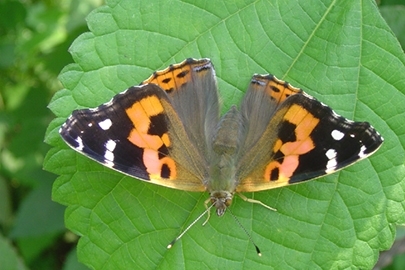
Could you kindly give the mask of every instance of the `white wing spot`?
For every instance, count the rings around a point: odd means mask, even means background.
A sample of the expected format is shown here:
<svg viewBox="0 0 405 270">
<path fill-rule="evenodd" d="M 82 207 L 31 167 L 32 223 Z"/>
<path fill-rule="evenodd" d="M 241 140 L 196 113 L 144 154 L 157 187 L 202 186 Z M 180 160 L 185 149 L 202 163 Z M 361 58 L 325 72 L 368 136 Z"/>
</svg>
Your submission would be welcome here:
<svg viewBox="0 0 405 270">
<path fill-rule="evenodd" d="M 104 120 L 98 123 L 98 124 L 103 130 L 107 130 L 112 126 L 112 122 L 111 120 L 107 118 L 107 119 Z"/>
<path fill-rule="evenodd" d="M 367 157 L 367 153 L 366 155 L 365 152 L 367 149 L 368 148 L 364 145 L 362 145 L 359 152 L 358 156 L 361 158 Z"/>
<path fill-rule="evenodd" d="M 327 163 L 325 172 L 328 174 L 334 172 L 336 167 L 337 167 L 337 161 L 336 159 L 337 153 L 335 149 L 330 149 L 325 153 L 326 157 L 330 160 Z"/>
<path fill-rule="evenodd" d="M 105 160 L 105 164 L 109 167 L 111 167 L 113 164 L 114 158 L 114 154 L 113 152 L 116 146 L 116 142 L 112 140 L 108 140 L 105 144 L 106 150 L 104 156 Z"/>
<path fill-rule="evenodd" d="M 331 133 L 332 138 L 337 141 L 341 140 L 344 136 L 344 133 L 338 130 L 333 130 Z"/>
<path fill-rule="evenodd" d="M 104 157 L 107 163 L 110 161 L 112 161 L 114 158 L 114 154 L 112 152 L 108 151 L 106 151 Z"/>
<path fill-rule="evenodd" d="M 115 151 L 114 150 L 116 146 L 116 142 L 112 140 L 108 140 L 105 144 L 107 150 L 111 151 Z"/>
<path fill-rule="evenodd" d="M 79 151 L 82 151 L 84 147 L 82 139 L 79 137 L 78 136 L 75 140 L 78 144 L 79 145 L 75 148 Z"/>
</svg>

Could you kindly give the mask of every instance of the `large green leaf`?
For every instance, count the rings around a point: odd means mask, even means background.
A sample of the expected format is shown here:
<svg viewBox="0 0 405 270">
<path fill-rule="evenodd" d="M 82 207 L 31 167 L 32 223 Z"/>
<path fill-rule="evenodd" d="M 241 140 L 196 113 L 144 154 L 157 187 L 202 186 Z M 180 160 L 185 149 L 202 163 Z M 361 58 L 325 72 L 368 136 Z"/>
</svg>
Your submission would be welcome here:
<svg viewBox="0 0 405 270">
<path fill-rule="evenodd" d="M 229 269 L 292 268 L 371 268 L 377 260 L 379 251 L 391 247 L 395 234 L 395 223 L 405 222 L 404 204 L 405 86 L 404 56 L 396 39 L 380 15 L 373 1 L 285 1 L 281 4 L 275 1 L 190 1 L 119 0 L 111 1 L 88 16 L 89 32 L 77 38 L 70 50 L 76 63 L 65 67 L 60 77 L 65 88 L 56 94 L 49 106 L 57 117 L 48 128 L 47 142 L 54 146 L 47 156 L 45 168 L 60 175 L 53 188 L 53 199 L 68 206 L 65 215 L 67 227 L 81 236 L 78 248 L 79 260 L 96 269 L 128 269 L 135 268 L 183 269 L 203 268 Z M 111 99 L 113 95 L 147 78 L 153 71 L 181 61 L 188 57 L 210 57 L 214 63 L 225 108 L 240 101 L 253 73 L 271 73 L 302 88 L 347 118 L 371 122 L 385 137 L 385 144 L 374 156 L 336 174 L 300 185 L 245 195 L 277 208 L 277 212 L 235 198 L 231 209 L 261 249 L 263 256 L 259 258 L 247 236 L 228 213 L 222 218 L 213 216 L 204 228 L 199 221 L 172 249 L 166 249 L 167 244 L 173 239 L 204 210 L 203 203 L 209 194 L 178 191 L 145 183 L 110 170 L 76 153 L 67 147 L 58 135 L 58 129 L 75 108 L 94 107 Z"/>
</svg>

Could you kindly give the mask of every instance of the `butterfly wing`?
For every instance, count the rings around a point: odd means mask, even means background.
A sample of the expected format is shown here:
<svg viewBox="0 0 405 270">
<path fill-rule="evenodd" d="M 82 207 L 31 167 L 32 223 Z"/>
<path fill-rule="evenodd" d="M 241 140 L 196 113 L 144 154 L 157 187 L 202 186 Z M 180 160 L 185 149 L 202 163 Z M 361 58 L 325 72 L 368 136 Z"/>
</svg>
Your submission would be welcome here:
<svg viewBox="0 0 405 270">
<path fill-rule="evenodd" d="M 109 102 L 94 109 L 75 110 L 60 130 L 61 137 L 74 149 L 106 166 L 128 175 L 157 184 L 172 188 L 190 191 L 202 191 L 206 189 L 203 180 L 207 174 L 204 153 L 207 141 L 204 127 L 208 118 L 215 122 L 219 111 L 216 84 L 211 63 L 207 60 L 195 60 L 189 59 L 182 63 L 171 66 L 165 70 L 156 72 L 139 87 L 132 87 L 124 92 L 117 95 Z M 204 102 L 211 102 L 212 106 L 207 106 Z M 190 104 L 183 104 L 187 99 Z"/>
<path fill-rule="evenodd" d="M 205 160 L 209 156 L 208 152 L 210 148 L 212 134 L 215 132 L 215 128 L 219 120 L 219 102 L 217 86 L 214 68 L 209 59 L 194 59 L 190 58 L 179 64 L 170 66 L 164 70 L 156 72 L 141 84 L 155 84 L 162 88 L 168 95 L 173 107 L 183 124 L 190 140 L 195 146 Z M 209 163 L 204 163 L 199 166 L 204 166 Z"/>
<path fill-rule="evenodd" d="M 325 105 L 305 93 L 301 90 L 271 76 L 262 76 L 256 75 L 253 79 L 244 100 L 241 110 L 247 125 L 247 135 L 239 163 L 236 192 L 265 190 L 313 179 L 334 172 L 370 155 L 376 151 L 383 142 L 382 138 L 375 129 L 365 122 L 354 122 L 338 115 Z M 250 133 L 263 127 L 262 135 L 258 137 Z M 265 115 L 264 120 L 260 120 L 260 115 Z M 249 100 L 255 100 L 254 104 Z"/>
<path fill-rule="evenodd" d="M 242 153 L 244 154 L 255 145 L 262 136 L 269 128 L 268 124 L 274 116 L 276 111 L 288 96 L 303 92 L 299 88 L 295 88 L 271 75 L 266 76 L 254 75 L 250 83 L 249 88 L 244 97 L 241 108 L 241 112 L 243 116 L 244 123 L 243 128 L 246 135 L 245 142 L 242 149 Z"/>
</svg>

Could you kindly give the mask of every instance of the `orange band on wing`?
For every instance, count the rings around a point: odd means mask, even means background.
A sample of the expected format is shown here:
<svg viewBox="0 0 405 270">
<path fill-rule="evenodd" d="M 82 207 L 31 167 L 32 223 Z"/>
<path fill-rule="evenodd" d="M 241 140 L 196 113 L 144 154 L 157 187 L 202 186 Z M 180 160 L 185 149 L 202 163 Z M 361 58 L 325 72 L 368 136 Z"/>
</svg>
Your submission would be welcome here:
<svg viewBox="0 0 405 270">
<path fill-rule="evenodd" d="M 145 149 L 144 152 L 143 157 L 143 161 L 146 167 L 147 167 L 147 171 L 152 179 L 157 179 L 162 178 L 162 172 L 167 170 L 168 174 L 165 178 L 174 179 L 176 179 L 177 176 L 176 165 L 173 159 L 168 157 L 164 157 L 160 159 L 159 158 L 158 152 L 152 149 Z"/>
<path fill-rule="evenodd" d="M 202 79 L 204 79 L 208 72 L 212 72 L 213 68 L 211 62 L 206 59 L 198 60 L 188 59 L 180 63 L 175 65 L 171 65 L 167 68 L 161 71 L 157 71 L 151 76 L 147 79 L 141 83 L 142 85 L 150 83 L 156 84 L 168 93 L 170 93 L 173 91 L 178 90 L 184 85 L 188 83 L 193 80 L 193 76 L 197 76 Z"/>
<path fill-rule="evenodd" d="M 175 179 L 177 174 L 175 161 L 167 156 L 162 156 L 160 152 L 162 148 L 167 149 L 171 144 L 168 133 L 167 132 L 160 134 L 150 134 L 151 124 L 151 117 L 162 115 L 164 114 L 164 108 L 157 96 L 147 96 L 126 110 L 127 115 L 132 122 L 134 126 L 129 135 L 128 140 L 138 147 L 143 149 L 143 162 L 151 178 L 157 179 L 164 178 Z"/>
<path fill-rule="evenodd" d="M 148 134 L 150 127 L 151 122 L 150 117 L 159 115 L 163 113 L 164 111 L 163 107 L 159 99 L 155 96 L 150 96 L 141 100 L 133 105 L 133 106 L 126 110 L 128 116 L 131 120 L 134 125 L 134 128 L 131 132 L 128 138 L 131 142 L 141 148 L 148 148 L 158 150 L 164 143 L 166 146 L 170 146 L 170 142 L 169 137 L 167 133 L 162 134 L 161 136 Z"/>
<path fill-rule="evenodd" d="M 307 110 L 301 106 L 294 104 L 288 110 L 284 117 L 284 121 L 289 123 L 295 125 L 294 133 L 295 137 L 295 141 L 288 141 L 284 143 L 279 139 L 276 142 L 273 148 L 273 152 L 282 155 L 278 159 L 271 162 L 265 167 L 264 178 L 270 181 L 288 181 L 299 165 L 299 156 L 309 152 L 315 147 L 314 143 L 310 135 L 319 122 L 319 119 L 317 118 Z"/>
<path fill-rule="evenodd" d="M 273 79 L 268 82 L 267 89 L 267 93 L 280 103 L 290 96 L 296 94 L 300 92 L 300 89 L 298 88 L 293 87 L 290 85 L 273 77 Z"/>
</svg>

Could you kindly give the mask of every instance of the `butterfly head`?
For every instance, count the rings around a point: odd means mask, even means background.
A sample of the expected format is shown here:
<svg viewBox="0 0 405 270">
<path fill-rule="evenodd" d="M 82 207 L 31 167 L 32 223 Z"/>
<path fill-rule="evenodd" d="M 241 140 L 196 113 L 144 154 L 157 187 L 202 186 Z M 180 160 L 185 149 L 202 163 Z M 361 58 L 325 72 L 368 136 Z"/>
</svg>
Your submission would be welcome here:
<svg viewBox="0 0 405 270">
<path fill-rule="evenodd" d="M 222 216 L 225 212 L 227 208 L 231 205 L 233 197 L 233 193 L 226 191 L 212 191 L 210 195 L 210 199 L 211 203 L 215 206 L 217 215 L 220 216 Z"/>
</svg>

